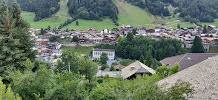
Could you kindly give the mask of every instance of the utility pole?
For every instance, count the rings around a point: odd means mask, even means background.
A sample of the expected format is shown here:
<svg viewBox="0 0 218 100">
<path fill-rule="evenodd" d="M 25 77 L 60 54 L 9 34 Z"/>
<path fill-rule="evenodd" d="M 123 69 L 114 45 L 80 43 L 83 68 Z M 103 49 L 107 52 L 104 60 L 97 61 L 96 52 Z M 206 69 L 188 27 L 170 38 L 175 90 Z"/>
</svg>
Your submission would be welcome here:
<svg viewBox="0 0 218 100">
<path fill-rule="evenodd" d="M 68 67 L 70 73 L 70 62 L 68 62 Z"/>
</svg>

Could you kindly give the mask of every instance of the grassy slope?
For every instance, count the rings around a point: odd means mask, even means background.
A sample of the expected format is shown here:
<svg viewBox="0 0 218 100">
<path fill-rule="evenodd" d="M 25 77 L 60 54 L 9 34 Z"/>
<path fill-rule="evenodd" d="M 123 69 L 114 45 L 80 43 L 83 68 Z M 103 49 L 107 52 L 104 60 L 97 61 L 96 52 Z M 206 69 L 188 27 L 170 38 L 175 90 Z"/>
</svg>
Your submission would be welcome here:
<svg viewBox="0 0 218 100">
<path fill-rule="evenodd" d="M 178 17 L 178 15 L 176 15 L 174 19 L 171 15 L 171 17 L 165 17 L 164 19 L 159 16 L 157 16 L 155 17 L 150 14 L 144 10 L 140 9 L 139 7 L 133 6 L 127 3 L 121 2 L 118 0 L 114 0 L 115 3 L 119 10 L 119 16 L 118 14 L 119 19 L 118 21 L 120 25 L 120 26 L 124 24 L 125 25 L 130 25 L 136 27 L 137 25 L 144 26 L 148 28 L 152 28 L 151 27 L 150 25 L 144 25 L 146 24 L 150 24 L 150 23 L 154 24 L 153 27 L 154 28 L 155 26 L 160 27 L 164 27 L 168 29 L 176 29 L 179 23 L 182 28 L 193 27 L 194 27 L 194 25 L 188 22 L 181 22 Z M 30 12 L 22 12 L 22 17 L 30 24 L 32 28 L 46 28 L 50 25 L 53 28 L 60 25 L 62 23 L 68 19 L 70 19 L 71 18 L 69 14 L 68 13 L 68 9 L 66 4 L 68 0 L 61 0 L 60 5 L 61 5 L 61 9 L 56 14 L 52 15 L 52 17 L 44 19 L 40 21 L 36 22 L 33 21 L 35 14 Z M 67 26 L 66 25 L 63 29 L 69 28 L 70 29 L 82 30 L 86 30 L 89 28 L 95 28 L 98 30 L 100 30 L 106 28 L 110 29 L 114 28 L 118 28 L 118 26 L 115 26 L 110 18 L 106 18 L 102 20 L 104 21 L 86 20 L 78 19 L 80 25 L 78 26 L 76 26 L 75 21 Z M 206 24 L 207 25 L 213 25 L 218 26 L 218 20 L 217 20 L 213 23 L 202 23 L 202 25 Z"/>
<path fill-rule="evenodd" d="M 201 23 L 201 25 L 213 25 L 217 27 L 218 27 L 218 19 L 216 19 L 215 22 L 211 23 Z"/>
<path fill-rule="evenodd" d="M 24 10 L 21 14 L 21 15 L 25 21 L 26 20 L 29 24 L 30 22 L 30 27 L 35 28 L 46 28 L 50 25 L 53 28 L 60 25 L 60 23 L 62 23 L 66 21 L 67 19 L 71 19 L 70 15 L 68 13 L 68 8 L 66 4 L 68 0 L 61 0 L 60 4 L 61 8 L 60 6 L 61 9 L 55 14 L 50 17 L 51 18 L 46 18 L 40 21 L 36 22 L 33 21 L 35 14 L 31 12 L 24 12 Z"/>
<path fill-rule="evenodd" d="M 183 28 L 194 27 L 194 24 L 187 22 L 181 22 L 179 19 L 178 15 L 175 15 L 174 19 L 173 16 L 166 17 L 162 18 L 159 16 L 155 17 L 157 18 L 153 17 L 154 22 L 153 20 L 153 24 L 155 24 L 155 26 L 167 28 L 165 29 L 176 29 L 178 24 L 180 24 L 180 27 Z"/>
<path fill-rule="evenodd" d="M 114 1 L 118 8 L 120 13 L 119 13 L 118 17 L 119 17 L 118 23 L 119 21 L 120 27 L 122 24 L 135 26 L 137 25 L 141 25 L 142 26 L 147 23 L 151 23 L 149 16 L 147 12 L 139 8 L 140 7 L 133 6 L 127 3 L 121 2 L 117 0 Z M 103 19 L 103 21 L 88 20 L 84 20 L 80 19 L 78 20 L 79 24 L 79 26 L 76 26 L 75 21 L 67 26 L 66 25 L 63 29 L 69 28 L 70 29 L 83 30 L 87 30 L 89 28 L 97 28 L 95 29 L 100 30 L 106 28 L 111 29 L 119 26 L 115 26 L 111 19 L 107 18 L 105 19 Z"/>
<path fill-rule="evenodd" d="M 121 27 L 122 24 L 126 25 L 130 25 L 134 26 L 139 25 L 143 26 L 145 24 L 151 23 L 149 15 L 147 12 L 139 8 L 140 7 L 133 6 L 127 3 L 121 2 L 117 0 L 114 0 L 115 4 L 118 6 L 120 14 L 118 15 L 119 19 L 118 21 Z M 61 7 L 60 11 L 53 15 L 51 16 L 53 17 L 43 19 L 43 20 L 36 22 L 33 21 L 35 14 L 30 12 L 22 12 L 22 17 L 29 23 L 32 28 L 46 28 L 50 25 L 53 28 L 60 25 L 62 23 L 68 19 L 71 18 L 69 14 L 68 13 L 68 9 L 66 5 L 67 1 L 68 0 L 61 0 L 60 5 L 61 3 Z M 114 28 L 118 28 L 118 26 L 115 26 L 111 19 L 107 18 L 106 18 L 102 20 L 104 21 L 86 20 L 78 19 L 79 22 L 79 26 L 76 26 L 75 21 L 67 26 L 66 25 L 63 29 L 69 28 L 70 29 L 82 30 L 86 30 L 89 28 L 95 28 L 98 30 L 100 30 L 106 28 L 110 29 Z"/>
</svg>

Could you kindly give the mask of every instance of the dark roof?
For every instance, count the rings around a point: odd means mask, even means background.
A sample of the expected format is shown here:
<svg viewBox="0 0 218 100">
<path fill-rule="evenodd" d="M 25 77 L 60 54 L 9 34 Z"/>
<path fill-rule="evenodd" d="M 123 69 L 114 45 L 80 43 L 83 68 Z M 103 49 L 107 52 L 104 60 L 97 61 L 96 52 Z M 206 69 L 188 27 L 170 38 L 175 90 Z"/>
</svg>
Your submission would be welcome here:
<svg viewBox="0 0 218 100">
<path fill-rule="evenodd" d="M 125 66 L 119 65 L 115 65 L 114 68 L 116 69 L 120 69 L 118 68 L 122 69 L 126 67 Z"/>
<path fill-rule="evenodd" d="M 93 51 L 108 51 L 115 52 L 115 49 L 103 49 L 93 48 Z"/>
<path fill-rule="evenodd" d="M 108 72 L 110 71 L 110 68 L 107 68 L 103 71 Z"/>
<path fill-rule="evenodd" d="M 187 68 L 191 66 L 201 62 L 211 57 L 218 55 L 218 53 L 189 53 L 185 54 L 172 57 L 166 58 L 160 61 L 163 65 L 167 65 L 167 66 L 171 67 L 176 63 L 178 62 L 180 65 L 180 70 L 186 69 Z"/>
</svg>

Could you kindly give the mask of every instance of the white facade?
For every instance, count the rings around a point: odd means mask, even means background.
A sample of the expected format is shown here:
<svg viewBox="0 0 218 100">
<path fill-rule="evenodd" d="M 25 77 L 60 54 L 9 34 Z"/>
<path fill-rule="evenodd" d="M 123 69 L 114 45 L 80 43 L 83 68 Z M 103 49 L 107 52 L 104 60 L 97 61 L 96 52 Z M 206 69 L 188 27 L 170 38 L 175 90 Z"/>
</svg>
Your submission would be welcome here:
<svg viewBox="0 0 218 100">
<path fill-rule="evenodd" d="M 115 50 L 113 49 L 93 49 L 92 55 L 92 59 L 95 60 L 96 59 L 100 59 L 100 56 L 103 54 L 101 53 L 106 53 L 110 61 L 111 60 L 115 59 Z"/>
</svg>

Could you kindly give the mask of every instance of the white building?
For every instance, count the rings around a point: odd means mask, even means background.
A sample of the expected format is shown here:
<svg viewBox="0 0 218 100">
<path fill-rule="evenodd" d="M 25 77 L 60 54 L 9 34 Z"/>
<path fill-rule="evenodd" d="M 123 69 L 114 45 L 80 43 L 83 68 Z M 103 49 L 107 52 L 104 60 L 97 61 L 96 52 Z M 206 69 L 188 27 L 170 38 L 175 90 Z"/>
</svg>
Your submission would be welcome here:
<svg viewBox="0 0 218 100">
<path fill-rule="evenodd" d="M 93 60 L 98 59 L 100 59 L 100 56 L 103 54 L 101 53 L 106 53 L 110 61 L 111 60 L 115 59 L 115 50 L 113 49 L 98 49 L 94 48 L 92 52 L 92 58 Z"/>
</svg>

